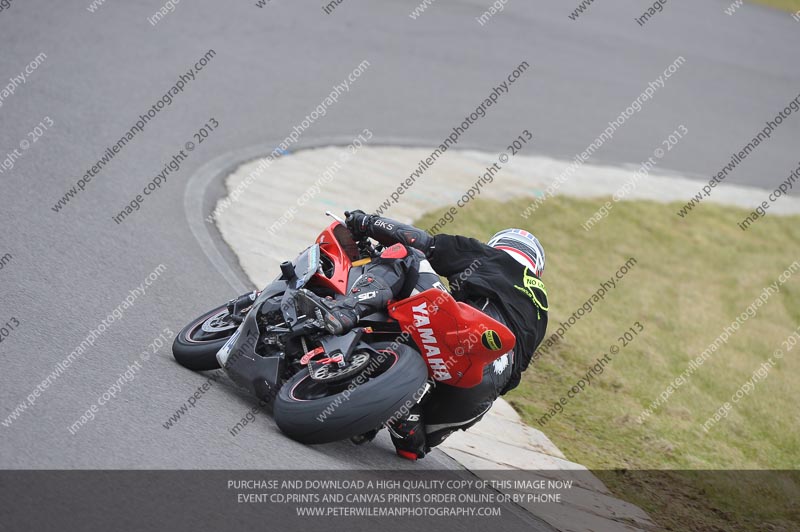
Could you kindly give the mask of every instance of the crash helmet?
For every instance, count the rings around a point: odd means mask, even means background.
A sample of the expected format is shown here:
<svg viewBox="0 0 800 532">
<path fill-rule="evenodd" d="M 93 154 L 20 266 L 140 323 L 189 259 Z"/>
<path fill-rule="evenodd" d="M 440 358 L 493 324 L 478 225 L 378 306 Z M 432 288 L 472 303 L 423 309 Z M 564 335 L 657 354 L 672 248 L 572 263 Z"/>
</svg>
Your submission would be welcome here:
<svg viewBox="0 0 800 532">
<path fill-rule="evenodd" d="M 491 247 L 505 251 L 507 253 L 518 262 L 524 266 L 528 267 L 537 277 L 541 277 L 544 271 L 545 263 L 545 252 L 539 240 L 531 233 L 522 229 L 510 228 L 499 231 L 486 243 Z"/>
</svg>

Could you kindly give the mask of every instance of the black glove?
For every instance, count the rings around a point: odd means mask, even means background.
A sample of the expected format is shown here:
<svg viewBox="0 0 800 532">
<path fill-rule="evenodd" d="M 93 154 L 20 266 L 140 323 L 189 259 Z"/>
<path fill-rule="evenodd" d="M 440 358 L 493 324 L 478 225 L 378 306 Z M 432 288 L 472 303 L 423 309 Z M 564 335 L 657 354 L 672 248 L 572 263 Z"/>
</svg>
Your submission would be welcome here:
<svg viewBox="0 0 800 532">
<path fill-rule="evenodd" d="M 353 235 L 356 240 L 362 240 L 370 236 L 370 232 L 369 232 L 372 215 L 368 215 L 361 210 L 345 211 L 345 223 L 347 227 Z"/>
<path fill-rule="evenodd" d="M 424 231 L 415 227 L 375 215 L 368 215 L 360 210 L 346 212 L 346 224 L 356 240 L 362 240 L 367 237 L 371 237 L 384 246 L 389 246 L 398 243 L 421 250 L 428 258 L 433 253 L 434 239 Z"/>
</svg>

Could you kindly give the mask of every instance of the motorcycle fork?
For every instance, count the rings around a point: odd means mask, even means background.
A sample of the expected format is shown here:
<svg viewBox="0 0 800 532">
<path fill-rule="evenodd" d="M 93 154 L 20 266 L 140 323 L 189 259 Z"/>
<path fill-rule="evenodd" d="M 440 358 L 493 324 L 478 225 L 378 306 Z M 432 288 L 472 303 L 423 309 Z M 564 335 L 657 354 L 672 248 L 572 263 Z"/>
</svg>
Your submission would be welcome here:
<svg viewBox="0 0 800 532">
<path fill-rule="evenodd" d="M 242 310 L 253 304 L 260 293 L 260 291 L 255 291 L 243 295 L 235 299 L 230 300 L 227 305 L 227 309 L 233 322 L 241 324 L 244 318 L 241 315 Z"/>
</svg>

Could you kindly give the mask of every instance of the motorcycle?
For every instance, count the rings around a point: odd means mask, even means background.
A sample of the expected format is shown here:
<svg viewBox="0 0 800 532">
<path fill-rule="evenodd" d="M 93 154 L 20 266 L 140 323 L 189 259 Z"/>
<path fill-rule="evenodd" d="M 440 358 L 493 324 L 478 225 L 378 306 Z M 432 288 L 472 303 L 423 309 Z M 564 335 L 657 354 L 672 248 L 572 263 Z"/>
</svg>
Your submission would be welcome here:
<svg viewBox="0 0 800 532">
<path fill-rule="evenodd" d="M 387 308 L 361 318 L 357 327 L 339 337 L 327 333 L 319 310 L 312 315 L 303 314 L 293 298 L 298 290 L 310 290 L 322 297 L 344 296 L 383 248 L 366 238 L 357 241 L 342 219 L 328 212 L 335 221 L 321 232 L 314 243 L 293 260 L 280 264 L 280 275 L 262 290 L 235 299 L 198 317 L 180 331 L 173 342 L 173 355 L 179 364 L 196 372 L 223 368 L 232 380 L 264 402 L 273 401 L 274 420 L 282 432 L 300 443 L 317 444 L 347 439 L 378 429 L 424 400 L 438 384 L 470 388 L 481 382 L 484 367 L 513 346 L 515 337 L 506 326 L 465 303 L 456 301 L 424 259 L 412 296 L 389 304 Z"/>
</svg>

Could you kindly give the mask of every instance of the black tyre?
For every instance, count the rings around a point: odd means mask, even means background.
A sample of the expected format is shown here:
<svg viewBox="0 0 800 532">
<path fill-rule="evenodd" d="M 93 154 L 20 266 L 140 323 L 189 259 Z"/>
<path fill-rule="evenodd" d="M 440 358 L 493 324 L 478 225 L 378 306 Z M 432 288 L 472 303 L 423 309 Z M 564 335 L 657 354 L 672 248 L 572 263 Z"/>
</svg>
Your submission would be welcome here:
<svg viewBox="0 0 800 532">
<path fill-rule="evenodd" d="M 194 320 L 182 329 L 175 338 L 172 349 L 175 360 L 184 367 L 196 371 L 207 371 L 221 368 L 220 367 L 215 355 L 237 329 L 238 325 L 231 320 L 225 304 L 210 311 Z"/>
<path fill-rule="evenodd" d="M 274 420 L 283 433 L 296 441 L 307 444 L 321 444 L 347 439 L 379 427 L 394 416 L 398 417 L 414 404 L 424 389 L 428 376 L 427 368 L 419 353 L 404 345 L 391 350 L 388 343 L 377 343 L 372 346 L 380 355 L 373 354 L 369 364 L 346 382 L 329 385 L 311 379 L 307 368 L 299 372 L 283 385 L 274 403 Z"/>
</svg>

